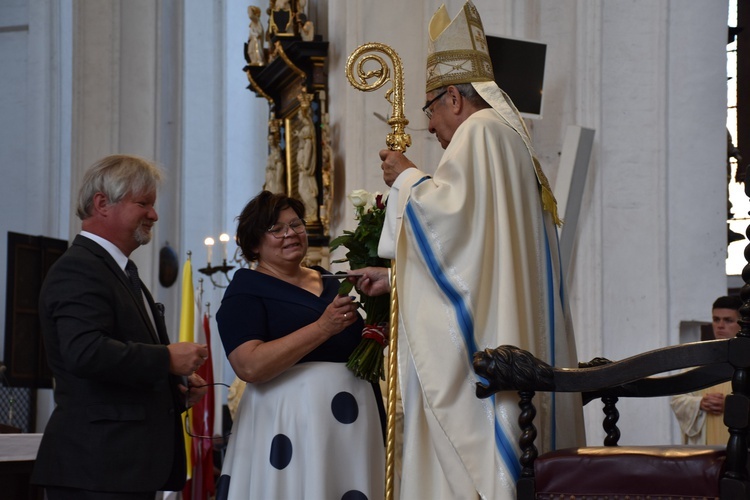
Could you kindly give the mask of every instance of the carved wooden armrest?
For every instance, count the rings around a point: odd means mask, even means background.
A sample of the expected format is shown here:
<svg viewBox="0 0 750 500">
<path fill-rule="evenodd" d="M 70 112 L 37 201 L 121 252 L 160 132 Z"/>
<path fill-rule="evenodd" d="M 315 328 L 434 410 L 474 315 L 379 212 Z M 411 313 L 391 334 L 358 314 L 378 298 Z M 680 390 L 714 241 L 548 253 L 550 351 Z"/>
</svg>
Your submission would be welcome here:
<svg viewBox="0 0 750 500">
<path fill-rule="evenodd" d="M 524 350 L 511 345 L 505 345 L 475 353 L 474 358 L 474 371 L 486 380 L 477 384 L 476 391 L 477 397 L 484 398 L 502 390 L 514 390 L 592 393 L 622 397 L 651 397 L 690 392 L 731 378 L 735 368 L 750 368 L 750 338 L 737 337 L 732 339 L 698 342 L 661 348 L 613 362 L 600 358 L 579 368 L 553 367 Z M 699 367 L 691 372 L 660 377 L 652 377 L 661 373 Z"/>
<path fill-rule="evenodd" d="M 653 350 L 619 361 L 598 358 L 577 368 L 565 368 L 553 367 L 524 350 L 511 345 L 505 345 L 475 353 L 473 361 L 475 372 L 485 380 L 476 384 L 476 397 L 485 398 L 497 392 L 512 390 L 519 392 L 521 413 L 519 417 L 522 477 L 533 476 L 533 463 L 538 454 L 533 441 L 537 433 L 532 421 L 537 413 L 532 401 L 535 392 L 581 392 L 584 403 L 600 398 L 604 403 L 605 446 L 616 446 L 620 436 L 617 426 L 619 415 L 615 405 L 619 397 L 653 397 L 689 393 L 731 379 L 733 393 L 726 398 L 725 422 L 730 434 L 727 452 L 725 477 L 744 479 L 746 474 L 748 437 L 750 424 L 750 339 L 741 333 L 737 338 L 690 343 Z M 680 373 L 655 376 L 676 371 Z"/>
</svg>

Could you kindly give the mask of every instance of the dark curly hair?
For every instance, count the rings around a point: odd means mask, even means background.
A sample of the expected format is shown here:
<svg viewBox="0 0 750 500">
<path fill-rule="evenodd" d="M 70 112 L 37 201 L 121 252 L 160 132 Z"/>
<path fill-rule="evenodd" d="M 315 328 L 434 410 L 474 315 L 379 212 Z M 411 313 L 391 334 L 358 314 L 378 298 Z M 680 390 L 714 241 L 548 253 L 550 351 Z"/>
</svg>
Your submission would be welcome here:
<svg viewBox="0 0 750 500">
<path fill-rule="evenodd" d="M 277 222 L 280 212 L 291 207 L 300 219 L 304 218 L 304 206 L 302 202 L 281 193 L 274 193 L 264 190 L 248 202 L 237 219 L 238 223 L 236 234 L 237 244 L 240 248 L 245 259 L 250 262 L 258 260 L 259 254 L 252 249 L 258 248 L 267 230 Z"/>
</svg>

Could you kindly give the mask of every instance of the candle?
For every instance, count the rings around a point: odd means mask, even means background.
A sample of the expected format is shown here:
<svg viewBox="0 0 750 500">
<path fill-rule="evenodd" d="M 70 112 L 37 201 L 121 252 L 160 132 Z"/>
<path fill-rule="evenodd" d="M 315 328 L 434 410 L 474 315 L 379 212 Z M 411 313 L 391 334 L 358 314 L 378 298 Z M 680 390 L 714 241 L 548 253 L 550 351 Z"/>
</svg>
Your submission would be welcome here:
<svg viewBox="0 0 750 500">
<path fill-rule="evenodd" d="M 207 255 L 208 265 L 210 268 L 212 257 L 212 246 L 213 246 L 215 242 L 213 238 L 209 237 L 208 237 L 204 240 L 204 244 L 206 245 L 207 251 Z"/>
<path fill-rule="evenodd" d="M 219 236 L 219 240 L 220 240 L 222 245 L 223 259 L 223 260 L 225 264 L 228 256 L 227 251 L 227 242 L 228 242 L 230 238 L 228 234 L 227 233 L 223 233 Z"/>
</svg>

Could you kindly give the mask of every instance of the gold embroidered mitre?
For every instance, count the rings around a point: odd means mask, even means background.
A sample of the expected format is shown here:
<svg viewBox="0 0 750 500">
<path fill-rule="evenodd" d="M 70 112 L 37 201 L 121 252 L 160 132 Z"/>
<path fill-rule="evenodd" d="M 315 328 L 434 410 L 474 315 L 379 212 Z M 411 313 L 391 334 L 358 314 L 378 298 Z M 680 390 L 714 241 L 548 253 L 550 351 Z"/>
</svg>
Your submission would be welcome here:
<svg viewBox="0 0 750 500">
<path fill-rule="evenodd" d="M 428 46 L 426 92 L 427 93 L 444 86 L 464 83 L 494 81 L 493 70 L 481 19 L 474 4 L 469 0 L 451 22 L 444 3 L 430 20 Z"/>
<path fill-rule="evenodd" d="M 517 109 L 505 92 L 495 84 L 493 70 L 482 22 L 476 7 L 468 0 L 455 18 L 451 22 L 444 3 L 433 16 L 429 25 L 426 94 L 445 86 L 470 83 L 481 97 L 497 112 L 503 120 L 521 136 L 532 158 L 539 187 L 543 209 L 551 214 L 555 224 L 561 225 L 562 221 L 557 213 L 557 203 L 541 166 L 533 151 L 529 134 L 525 124 Z"/>
</svg>

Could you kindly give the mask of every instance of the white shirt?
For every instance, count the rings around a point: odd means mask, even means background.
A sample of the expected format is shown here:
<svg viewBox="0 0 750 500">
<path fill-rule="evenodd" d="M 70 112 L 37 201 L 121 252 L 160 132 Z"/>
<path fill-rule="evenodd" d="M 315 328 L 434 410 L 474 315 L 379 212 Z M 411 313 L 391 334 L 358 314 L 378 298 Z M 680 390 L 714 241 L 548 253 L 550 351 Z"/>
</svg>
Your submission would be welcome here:
<svg viewBox="0 0 750 500">
<path fill-rule="evenodd" d="M 129 277 L 125 269 L 129 259 L 118 247 L 108 240 L 98 235 L 82 230 L 79 234 L 94 241 L 105 249 L 112 257 L 129 280 Z M 155 328 L 155 321 L 150 307 L 146 307 L 147 312 Z M 141 292 L 144 304 L 149 304 L 142 291 Z"/>
</svg>

